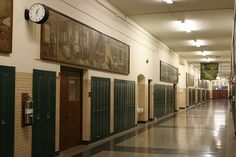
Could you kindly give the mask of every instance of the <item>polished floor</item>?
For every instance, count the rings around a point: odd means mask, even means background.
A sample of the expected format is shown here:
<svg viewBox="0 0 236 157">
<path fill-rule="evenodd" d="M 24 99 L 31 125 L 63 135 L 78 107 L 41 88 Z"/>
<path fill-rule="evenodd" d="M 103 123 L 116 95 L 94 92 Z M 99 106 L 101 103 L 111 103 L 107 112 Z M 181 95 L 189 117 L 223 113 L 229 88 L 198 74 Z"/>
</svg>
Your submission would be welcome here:
<svg viewBox="0 0 236 157">
<path fill-rule="evenodd" d="M 60 157 L 88 157 L 92 156 L 95 157 L 236 157 L 236 140 L 233 129 L 233 124 L 229 105 L 228 101 L 221 100 L 219 101 L 212 101 L 197 106 L 187 110 L 179 112 L 172 116 L 156 122 L 152 122 L 148 124 L 141 125 L 124 134 L 103 143 L 99 143 L 86 146 L 81 146 L 64 151 L 60 153 Z"/>
</svg>

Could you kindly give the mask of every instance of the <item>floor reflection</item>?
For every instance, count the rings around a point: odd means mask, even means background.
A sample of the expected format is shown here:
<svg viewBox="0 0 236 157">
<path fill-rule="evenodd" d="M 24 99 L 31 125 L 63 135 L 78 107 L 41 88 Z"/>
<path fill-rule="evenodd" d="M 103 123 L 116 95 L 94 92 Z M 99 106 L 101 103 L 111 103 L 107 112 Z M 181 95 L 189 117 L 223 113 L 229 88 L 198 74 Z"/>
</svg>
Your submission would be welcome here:
<svg viewBox="0 0 236 157">
<path fill-rule="evenodd" d="M 149 125 L 101 145 L 78 154 L 73 157 L 87 157 L 91 156 L 98 157 L 102 156 L 113 157 L 137 157 L 141 156 L 156 157 L 169 157 L 173 156 L 178 157 L 189 157 L 193 156 L 204 157 L 226 157 L 226 134 L 227 118 L 230 114 L 228 108 L 229 106 L 227 101 L 211 101 L 208 103 L 202 104 L 186 111 L 180 112 L 174 116 L 164 119 L 161 121 Z"/>
</svg>

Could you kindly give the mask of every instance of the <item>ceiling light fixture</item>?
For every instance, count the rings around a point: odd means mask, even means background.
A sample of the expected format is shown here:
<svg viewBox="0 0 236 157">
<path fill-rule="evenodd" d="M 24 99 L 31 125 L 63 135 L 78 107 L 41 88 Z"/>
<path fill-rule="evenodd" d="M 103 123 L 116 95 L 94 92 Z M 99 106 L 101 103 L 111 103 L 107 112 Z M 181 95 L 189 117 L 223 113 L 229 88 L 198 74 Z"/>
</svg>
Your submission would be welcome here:
<svg viewBox="0 0 236 157">
<path fill-rule="evenodd" d="M 206 52 L 204 51 L 202 51 L 202 56 L 206 56 Z"/>
<path fill-rule="evenodd" d="M 173 0 L 164 0 L 162 1 L 168 4 L 173 4 Z"/>
<path fill-rule="evenodd" d="M 194 45 L 197 47 L 201 47 L 200 41 L 198 40 L 194 40 Z"/>
<path fill-rule="evenodd" d="M 182 30 L 186 31 L 187 33 L 191 33 L 192 31 L 192 29 L 189 23 L 184 20 L 178 20 L 179 23 Z"/>
</svg>

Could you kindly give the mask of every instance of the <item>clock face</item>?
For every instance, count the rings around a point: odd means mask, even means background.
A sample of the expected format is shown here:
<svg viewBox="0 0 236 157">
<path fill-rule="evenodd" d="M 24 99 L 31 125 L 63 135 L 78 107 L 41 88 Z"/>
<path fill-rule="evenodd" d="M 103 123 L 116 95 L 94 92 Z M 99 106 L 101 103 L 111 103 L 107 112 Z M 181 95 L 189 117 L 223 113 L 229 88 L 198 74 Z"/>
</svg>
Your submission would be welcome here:
<svg viewBox="0 0 236 157">
<path fill-rule="evenodd" d="M 37 4 L 32 5 L 30 9 L 29 10 L 29 17 L 32 22 L 36 22 L 36 23 L 41 21 L 45 16 L 45 9 L 43 5 L 41 4 L 35 3 Z"/>
</svg>

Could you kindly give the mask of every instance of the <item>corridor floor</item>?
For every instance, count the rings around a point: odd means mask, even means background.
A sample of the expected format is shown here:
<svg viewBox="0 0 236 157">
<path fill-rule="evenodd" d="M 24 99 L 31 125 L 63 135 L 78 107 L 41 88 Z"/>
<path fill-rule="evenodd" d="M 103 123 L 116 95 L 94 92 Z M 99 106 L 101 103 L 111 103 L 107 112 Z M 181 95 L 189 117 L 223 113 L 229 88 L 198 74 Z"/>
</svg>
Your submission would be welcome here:
<svg viewBox="0 0 236 157">
<path fill-rule="evenodd" d="M 236 157 L 236 139 L 233 132 L 233 124 L 231 116 L 229 101 L 211 101 L 209 102 L 184 111 L 179 112 L 173 116 L 160 121 L 147 124 L 131 132 L 109 141 L 84 151 L 75 155 L 69 155 L 70 150 L 62 152 L 60 156 L 87 157 L 91 156 L 96 157 Z"/>
</svg>

